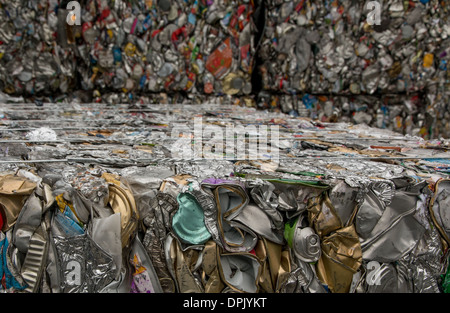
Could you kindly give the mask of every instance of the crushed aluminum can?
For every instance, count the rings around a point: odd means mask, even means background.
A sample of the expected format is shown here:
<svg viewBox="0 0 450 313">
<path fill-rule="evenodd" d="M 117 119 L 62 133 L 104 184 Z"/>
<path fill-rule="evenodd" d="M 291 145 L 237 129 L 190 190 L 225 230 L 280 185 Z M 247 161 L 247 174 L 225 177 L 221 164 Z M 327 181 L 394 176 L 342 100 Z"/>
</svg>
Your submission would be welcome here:
<svg viewBox="0 0 450 313">
<path fill-rule="evenodd" d="M 289 246 L 293 249 L 295 256 L 299 259 L 304 262 L 310 263 L 318 261 L 320 257 L 321 252 L 320 243 L 320 238 L 314 231 L 311 227 L 302 226 L 303 222 L 303 218 L 299 218 L 294 221 L 293 225 L 286 224 L 285 232 L 285 236 Z"/>
</svg>

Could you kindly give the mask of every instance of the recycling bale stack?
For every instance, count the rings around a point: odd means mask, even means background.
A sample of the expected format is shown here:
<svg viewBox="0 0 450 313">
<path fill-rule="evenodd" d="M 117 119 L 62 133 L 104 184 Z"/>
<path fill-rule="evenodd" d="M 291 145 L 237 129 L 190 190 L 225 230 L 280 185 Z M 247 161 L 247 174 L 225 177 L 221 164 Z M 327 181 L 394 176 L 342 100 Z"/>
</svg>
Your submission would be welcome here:
<svg viewBox="0 0 450 313">
<path fill-rule="evenodd" d="M 223 293 L 227 292 L 274 293 L 297 293 L 448 292 L 448 243 L 449 142 L 402 135 L 388 130 L 342 122 L 328 123 L 274 112 L 269 113 L 246 107 L 223 105 L 151 105 L 136 109 L 123 105 L 113 107 L 102 104 L 75 104 L 62 107 L 57 104 L 46 104 L 37 108 L 32 104 L 15 103 L 4 106 L 1 128 L 0 217 L 1 291 L 11 293 L 25 292 L 44 293 L 114 292 L 127 293 Z M 226 143 L 233 150 L 220 150 L 220 144 Z M 226 135 L 231 125 L 237 133 L 233 136 Z M 268 143 L 263 146 L 254 146 L 255 141 Z"/>
</svg>

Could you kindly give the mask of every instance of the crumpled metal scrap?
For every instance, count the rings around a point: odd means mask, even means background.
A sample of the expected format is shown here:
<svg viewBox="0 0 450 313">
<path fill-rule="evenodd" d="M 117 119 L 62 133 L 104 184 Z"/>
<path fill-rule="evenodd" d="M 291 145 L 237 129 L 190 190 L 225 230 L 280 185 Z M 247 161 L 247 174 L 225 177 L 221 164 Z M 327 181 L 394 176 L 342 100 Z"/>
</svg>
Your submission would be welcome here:
<svg viewBox="0 0 450 313">
<path fill-rule="evenodd" d="M 374 125 L 429 139 L 449 136 L 448 114 L 450 39 L 450 23 L 448 19 L 448 1 L 407 1 L 392 0 L 380 2 L 379 23 L 371 24 L 371 10 L 367 2 L 297 0 L 293 1 L 226 1 L 192 0 L 185 2 L 170 0 L 148 1 L 80 1 L 80 25 L 69 25 L 66 19 L 70 10 L 67 0 L 55 1 L 1 1 L 0 21 L 4 26 L 0 32 L 0 100 L 7 102 L 30 101 L 41 107 L 44 102 L 61 103 L 84 103 L 131 104 L 138 107 L 150 103 L 180 104 L 225 103 L 256 107 L 316 118 L 322 121 L 349 121 Z"/>
<path fill-rule="evenodd" d="M 448 31 L 447 4 L 437 1 L 417 1 L 403 2 L 394 0 L 380 2 L 379 23 L 370 23 L 370 7 L 367 0 L 363 2 L 333 1 L 309 1 L 301 0 L 288 2 L 272 1 L 264 1 L 267 19 L 259 53 L 263 61 L 260 69 L 263 79 L 264 90 L 324 94 L 333 93 L 338 94 L 345 93 L 356 94 L 363 93 L 372 94 L 378 90 L 387 93 L 411 92 L 425 89 L 439 80 L 437 78 L 445 68 L 448 45 L 444 45 L 449 36 Z"/>
<path fill-rule="evenodd" d="M 297 0 L 288 2 L 274 1 L 265 1 L 266 20 L 258 55 L 262 61 L 258 69 L 262 79 L 262 90 L 258 96 L 258 106 L 269 109 L 280 109 L 284 112 L 328 121 L 345 120 L 395 129 L 405 134 L 418 135 L 428 138 L 443 136 L 448 136 L 448 123 L 444 113 L 449 102 L 443 99 L 448 96 L 448 46 L 449 36 L 448 3 L 436 1 L 414 1 L 404 2 L 395 0 L 379 2 L 380 12 L 373 12 L 367 2 Z M 374 13 L 380 17 L 379 25 L 371 23 L 370 17 Z M 372 96 L 368 102 L 364 96 Z M 395 100 L 400 96 L 404 101 Z M 413 97 L 420 97 L 419 102 Z M 395 109 L 400 104 L 400 110 Z"/>
<path fill-rule="evenodd" d="M 448 141 L 430 141 L 360 124 L 320 122 L 304 117 L 258 111 L 254 108 L 211 106 L 148 106 L 137 110 L 124 106 L 109 108 L 100 104 L 67 106 L 51 112 L 40 108 L 33 111 L 37 118 L 42 111 L 42 119 L 21 119 L 30 106 L 15 104 L 4 109 L 17 119 L 2 120 L 2 152 L 9 158 L 1 159 L 0 190 L 0 271 L 2 292 L 259 292 L 332 292 L 439 292 L 447 290 L 449 220 L 446 212 L 449 186 Z M 278 158 L 258 159 L 183 159 L 171 154 L 170 144 L 185 135 L 170 136 L 177 125 L 185 126 L 188 149 L 196 145 L 191 119 L 202 115 L 202 126 L 246 126 L 255 124 L 279 126 L 278 138 L 270 148 L 278 148 Z M 58 135 L 56 141 L 30 140 L 25 136 L 43 122 Z M 60 147 L 65 147 L 54 159 L 50 157 Z M 249 136 L 242 140 L 246 145 L 253 139 Z M 67 125 L 60 124 L 68 115 Z"/>
<path fill-rule="evenodd" d="M 0 74 L 1 88 L 8 94 L 41 99 L 43 95 L 53 101 L 62 100 L 72 92 L 85 91 L 89 101 L 118 102 L 122 103 L 135 102 L 144 94 L 154 93 L 156 101 L 164 101 L 164 93 L 175 93 L 176 103 L 181 103 L 185 93 L 204 95 L 248 95 L 252 92 L 251 75 L 254 67 L 255 43 L 255 1 L 242 1 L 230 3 L 217 1 L 192 1 L 184 2 L 168 0 L 127 2 L 123 1 L 88 1 L 78 2 L 80 11 L 79 24 L 71 25 L 65 21 L 71 10 L 68 6 L 69 1 L 48 1 L 41 1 L 2 1 L 0 20 L 4 26 L 0 34 L 2 70 Z"/>
<path fill-rule="evenodd" d="M 43 216 L 43 221 L 50 222 L 61 229 L 63 220 L 54 219 L 62 212 L 65 219 L 64 229 L 82 229 L 79 235 L 71 235 L 66 232 L 65 239 L 60 231 L 52 230 L 53 236 L 43 241 L 57 249 L 52 251 L 57 258 L 49 256 L 43 259 L 62 271 L 58 276 L 66 278 L 60 286 L 62 292 L 102 291 L 112 292 L 128 290 L 134 292 L 152 291 L 179 292 L 212 290 L 221 291 L 227 286 L 238 291 L 255 291 L 261 288 L 268 291 L 293 292 L 347 292 L 351 291 L 366 292 L 388 291 L 439 292 L 438 276 L 444 272 L 442 261 L 444 254 L 441 244 L 441 240 L 429 217 L 427 202 L 432 193 L 420 194 L 420 200 L 408 210 L 419 218 L 413 224 L 414 217 L 410 215 L 403 215 L 402 219 L 409 218 L 408 227 L 413 227 L 415 236 L 402 254 L 392 253 L 381 246 L 376 247 L 363 238 L 369 238 L 363 231 L 363 226 L 374 224 L 361 218 L 369 204 L 368 199 L 370 194 L 382 194 L 382 206 L 388 211 L 388 206 L 397 206 L 395 198 L 404 199 L 404 183 L 400 189 L 392 185 L 375 181 L 372 187 L 366 188 L 350 187 L 341 179 L 330 186 L 334 189 L 320 189 L 309 198 L 307 210 L 299 212 L 320 236 L 322 254 L 327 258 L 315 264 L 307 264 L 296 258 L 284 239 L 277 241 L 272 233 L 279 228 L 280 216 L 284 222 L 291 219 L 285 210 L 281 209 L 282 201 L 271 202 L 271 210 L 260 205 L 261 198 L 253 198 L 259 201 L 248 205 L 247 210 L 253 210 L 253 216 L 259 216 L 258 220 L 249 220 L 237 215 L 234 219 L 234 228 L 240 223 L 248 229 L 255 229 L 259 244 L 247 246 L 256 251 L 256 255 L 246 256 L 245 252 L 226 252 L 221 237 L 222 226 L 217 227 L 219 234 L 203 245 L 188 246 L 182 243 L 175 230 L 171 226 L 171 221 L 178 208 L 175 198 L 170 194 L 178 191 L 164 187 L 161 179 L 158 184 L 152 181 L 156 202 L 149 198 L 150 205 L 146 210 L 145 218 L 141 227 L 146 231 L 139 257 L 131 258 L 137 274 L 126 273 L 134 279 L 126 280 L 116 274 L 121 272 L 115 267 L 111 251 L 98 243 L 93 246 L 91 242 L 99 237 L 90 235 L 89 226 L 83 231 L 86 226 L 79 222 L 71 209 L 71 203 L 63 198 L 56 198 L 57 206 L 46 206 L 46 215 L 54 215 L 53 220 Z M 265 268 L 269 276 L 263 276 L 259 270 L 253 274 L 254 279 L 262 284 L 251 285 L 252 280 L 237 282 L 227 278 L 228 261 L 243 269 L 252 264 Z M 31 251 L 38 232 L 37 228 L 30 229 L 33 234 L 28 248 L 19 243 L 18 230 L 29 224 L 24 224 L 32 215 L 26 215 L 26 206 L 19 218 L 21 222 L 14 227 L 15 232 L 5 232 L 11 238 L 6 244 L 17 246 L 26 255 Z M 355 263 L 349 264 L 347 258 L 345 267 L 335 268 L 338 260 L 332 261 L 334 253 L 330 247 L 340 246 L 344 249 L 359 249 L 359 260 L 357 254 L 348 254 L 355 258 Z M 376 236 L 385 240 L 395 240 L 405 232 L 399 231 L 400 224 L 395 221 L 386 227 L 380 225 L 382 217 L 376 226 L 380 229 Z M 50 271 L 51 267 L 43 266 L 41 279 L 33 290 L 37 292 L 46 291 L 39 286 L 45 282 L 49 286 L 54 285 L 53 278 L 45 271 Z M 30 282 L 25 278 L 21 279 L 26 263 L 22 266 L 22 272 L 17 272 L 17 261 L 2 267 L 3 271 L 16 272 L 18 283 Z M 270 189 L 259 190 L 262 182 L 253 183 L 246 177 L 248 193 L 256 195 L 252 190 L 260 194 Z M 96 271 L 99 281 L 89 283 L 90 271 L 94 270 L 100 259 L 106 272 Z M 207 271 L 210 280 L 201 281 L 207 259 L 211 267 Z M 393 287 L 391 279 L 406 280 L 410 285 L 401 287 L 398 281 Z M 210 247 L 208 251 L 216 251 L 212 260 L 204 255 L 206 247 Z M 183 183 L 189 185 L 200 181 L 194 176 L 185 176 L 191 178 Z M 10 292 L 22 290 L 10 282 L 6 290 Z M 352 287 L 352 280 L 362 273 L 358 281 L 364 285 Z M 337 281 L 330 280 L 333 270 L 341 273 Z M 350 205 L 342 197 L 354 199 L 351 206 L 344 209 L 341 204 Z M 257 226 L 263 221 L 263 217 L 269 221 L 265 230 Z M 362 202 L 358 203 L 357 192 L 362 192 L 366 195 Z M 273 191 L 277 194 L 284 183 L 280 180 Z M 318 266 L 319 275 L 317 278 L 309 266 Z M 213 224 L 223 219 L 218 215 L 211 215 Z M 2 252 L 13 259 L 12 248 Z M 405 267 L 401 278 L 396 276 L 401 266 Z M 146 276 L 134 276 L 143 271 L 143 267 L 148 270 Z M 214 196 L 205 192 L 204 197 L 210 197 L 210 203 L 214 203 Z M 353 269 L 343 276 L 343 268 Z M 117 218 L 116 229 L 120 231 L 120 220 Z M 120 288 L 114 285 L 116 278 L 121 285 Z M 377 193 L 388 186 L 390 191 Z M 356 240 L 348 241 L 351 233 Z M 427 231 L 417 233 L 417 227 Z M 82 248 L 79 253 L 69 250 Z M 313 187 L 299 186 L 299 190 Z M 288 268 L 277 267 L 276 264 L 288 266 Z M 414 193 L 409 192 L 409 198 L 414 197 Z M 407 191 L 414 185 L 406 185 Z M 397 233 L 390 230 L 398 227 Z M 40 224 L 40 213 L 36 221 Z M 65 211 L 59 211 L 64 204 Z M 215 184 L 223 184 L 219 179 Z M 209 208 L 214 209 L 219 202 Z M 128 289 L 123 284 L 128 281 Z M 215 288 L 210 285 L 215 280 Z M 329 198 L 325 196 L 332 190 Z M 330 221 L 338 223 L 331 226 Z M 133 175 L 127 174 L 127 180 Z M 416 188 L 416 192 L 420 192 L 421 188 Z M 109 231 L 114 231 L 110 224 Z M 77 273 L 78 263 L 81 267 Z M 335 288 L 339 282 L 340 289 Z M 299 240 L 294 235 L 293 240 Z M 259 211 L 261 215 L 254 215 Z M 345 281 L 345 287 L 341 284 Z"/>
</svg>

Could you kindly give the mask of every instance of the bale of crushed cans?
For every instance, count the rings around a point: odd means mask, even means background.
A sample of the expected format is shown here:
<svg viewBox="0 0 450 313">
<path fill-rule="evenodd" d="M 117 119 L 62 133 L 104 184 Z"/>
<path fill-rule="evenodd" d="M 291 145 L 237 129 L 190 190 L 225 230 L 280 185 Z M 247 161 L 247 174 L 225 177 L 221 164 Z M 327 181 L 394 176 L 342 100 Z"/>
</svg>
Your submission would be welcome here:
<svg viewBox="0 0 450 313">
<path fill-rule="evenodd" d="M 301 92 L 325 94 L 331 93 L 338 94 L 346 93 L 351 94 L 396 93 L 424 91 L 433 86 L 448 87 L 448 72 L 450 24 L 448 17 L 449 5 L 447 1 L 399 1 L 395 0 L 381 1 L 311 1 L 307 0 L 289 1 L 267 0 L 266 3 L 267 19 L 259 53 L 263 63 L 259 68 L 262 74 L 264 89 L 285 92 Z M 379 22 L 371 21 L 371 15 L 377 13 L 378 8 Z M 380 6 L 375 8 L 374 3 Z"/>
<path fill-rule="evenodd" d="M 88 90 L 100 98 L 105 93 L 122 93 L 129 97 L 141 94 L 166 92 L 173 93 L 247 95 L 252 92 L 251 77 L 255 52 L 254 36 L 256 29 L 254 21 L 256 8 L 254 1 L 181 1 L 169 0 L 147 1 L 78 1 L 80 25 L 67 23 L 66 19 L 72 8 L 67 1 L 2 1 L 0 20 L 4 26 L 0 35 L 2 58 L 1 89 L 8 93 L 30 96 L 38 95 L 65 94 L 78 90 Z"/>
<path fill-rule="evenodd" d="M 0 90 L 9 96 L 25 97 L 25 101 L 66 103 L 76 101 L 83 103 L 91 102 L 140 104 L 145 103 L 228 103 L 280 110 L 286 113 L 303 114 L 310 104 L 288 98 L 321 97 L 351 97 L 356 107 L 367 106 L 370 111 L 348 116 L 346 105 L 333 115 L 335 120 L 353 119 L 354 123 L 365 123 L 369 119 L 365 114 L 373 115 L 369 125 L 375 126 L 380 103 L 384 103 L 390 119 L 382 125 L 390 129 L 401 129 L 403 133 L 429 139 L 448 138 L 448 119 L 450 38 L 449 5 L 447 0 L 320 1 L 308 0 L 283 1 L 273 0 L 252 0 L 230 1 L 197 0 L 79 1 L 79 25 L 66 22 L 72 9 L 67 0 L 9 1 L 1 0 L 0 21 L 3 26 L 0 32 Z M 408 102 L 415 97 L 421 98 L 416 113 L 411 113 Z M 330 117 L 326 109 L 319 105 L 316 109 L 318 115 Z M 397 95 L 405 99 L 404 105 L 395 99 Z M 366 103 L 367 96 L 371 96 L 372 102 Z"/>
<path fill-rule="evenodd" d="M 380 13 L 378 24 L 371 23 L 370 17 L 374 9 L 373 1 L 276 1 L 265 1 L 266 21 L 258 55 L 260 62 L 258 69 L 262 78 L 262 88 L 257 101 L 259 107 L 278 108 L 287 113 L 301 114 L 312 107 L 316 114 L 337 120 L 351 120 L 355 122 L 401 130 L 402 133 L 430 138 L 448 137 L 449 73 L 448 69 L 450 24 L 448 18 L 449 4 L 445 1 L 378 1 Z M 319 104 L 318 98 L 327 99 L 328 104 L 324 106 Z M 378 116 L 383 115 L 388 116 L 387 121 L 380 123 Z M 353 102 L 355 107 L 366 107 L 361 111 L 351 109 Z M 411 110 L 411 103 L 419 101 L 419 105 L 413 104 L 415 108 Z"/>
<path fill-rule="evenodd" d="M 391 131 L 346 122 L 330 123 L 273 112 L 269 114 L 250 108 L 222 106 L 150 106 L 136 110 L 125 106 L 114 108 L 97 104 L 61 108 L 47 103 L 42 108 L 15 104 L 4 110 L 1 122 L 0 225 L 0 288 L 2 292 L 70 293 L 80 292 L 103 293 L 361 293 L 387 292 L 436 293 L 449 292 L 448 249 L 450 232 L 448 196 L 450 189 L 448 141 L 426 141 L 419 137 L 403 136 Z M 207 129 L 224 129 L 231 126 L 246 128 L 248 133 L 234 148 L 251 153 L 253 140 L 263 141 L 263 126 L 278 127 L 266 140 L 269 144 L 261 158 L 237 158 L 219 152 L 216 137 L 208 137 Z M 199 142 L 204 149 L 199 158 L 179 158 L 180 148 L 195 149 Z M 204 138 L 191 137 L 200 127 Z M 215 157 L 206 159 L 204 151 L 210 151 Z"/>
</svg>

